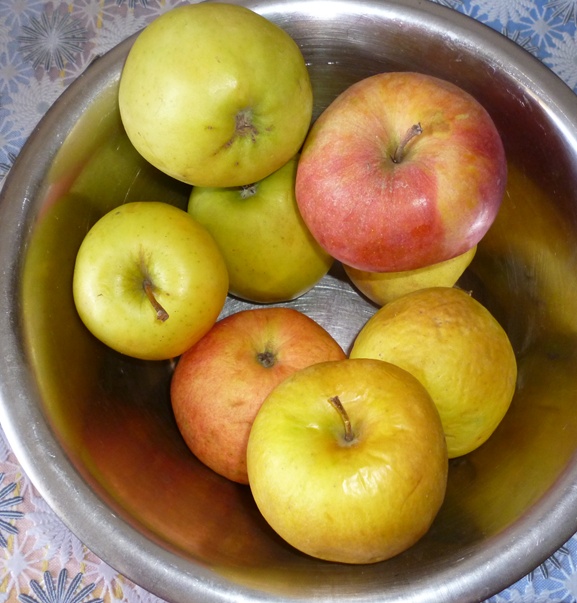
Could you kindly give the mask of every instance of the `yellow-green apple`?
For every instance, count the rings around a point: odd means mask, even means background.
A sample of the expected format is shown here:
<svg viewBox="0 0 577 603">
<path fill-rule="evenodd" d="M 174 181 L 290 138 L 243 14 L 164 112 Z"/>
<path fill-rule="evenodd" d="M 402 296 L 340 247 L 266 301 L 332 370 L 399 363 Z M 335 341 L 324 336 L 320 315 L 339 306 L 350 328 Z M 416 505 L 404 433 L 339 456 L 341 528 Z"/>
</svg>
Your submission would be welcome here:
<svg viewBox="0 0 577 603">
<path fill-rule="evenodd" d="M 109 211 L 92 226 L 81 243 L 74 266 L 73 293 L 76 308 L 84 324 L 97 338 L 118 352 L 141 359 L 156 360 L 173 358 L 181 354 L 205 334 L 215 323 L 224 305 L 228 288 L 228 276 L 223 258 L 211 235 L 184 210 L 164 202 L 130 202 Z"/>
<path fill-rule="evenodd" d="M 473 259 L 476 253 L 477 244 L 469 250 L 455 257 L 436 264 L 413 270 L 398 272 L 367 272 L 345 265 L 344 270 L 356 288 L 370 300 L 381 306 L 410 292 L 425 288 L 439 286 L 451 287 L 455 285 Z"/>
<path fill-rule="evenodd" d="M 319 362 L 345 359 L 344 352 L 328 332 L 312 319 L 295 309 L 279 307 L 263 307 L 239 311 L 218 321 L 205 336 L 180 357 L 171 381 L 171 401 L 178 427 L 190 449 L 201 461 L 218 473 L 236 482 L 247 484 L 246 447 L 252 423 L 263 401 L 274 387 L 297 370 Z"/>
<path fill-rule="evenodd" d="M 392 557 L 409 548 L 427 532 L 443 501 L 447 484 L 448 459 L 440 418 L 430 396 L 416 378 L 397 366 L 377 360 L 347 359 L 322 363 L 300 370 L 277 386 L 263 403 L 253 423 L 247 449 L 247 462 L 250 487 L 259 509 L 272 528 L 291 545 L 305 553 L 325 560 L 356 564 L 373 563 Z"/>
<path fill-rule="evenodd" d="M 412 373 L 429 392 L 438 409 L 444 429 L 449 457 L 454 458 L 471 452 L 486 442 L 498 426 L 507 412 L 516 389 L 517 367 L 515 352 L 505 330 L 487 308 L 466 292 L 456 287 L 433 287 L 414 291 L 396 299 L 380 308 L 365 324 L 357 335 L 350 353 L 350 358 L 371 358 L 393 363 Z"/>
<path fill-rule="evenodd" d="M 310 125 L 312 114 L 312 89 L 306 64 L 298 45 L 284 30 L 257 13 L 239 5 L 211 2 L 180 6 L 158 17 L 139 34 L 126 59 L 119 84 L 119 107 L 126 132 L 137 150 L 152 164 L 175 178 L 194 185 L 209 186 L 233 186 L 249 184 L 259 180 L 282 166 L 299 150 Z"/>
<path fill-rule="evenodd" d="M 213 235 L 220 248 L 228 268 L 230 282 L 229 293 L 246 300 L 267 303 L 292 300 L 312 288 L 330 270 L 333 260 L 315 240 L 302 220 L 295 199 L 294 188 L 298 159 L 296 155 L 282 167 L 260 181 L 243 187 L 193 187 L 187 211 Z"/>
<path fill-rule="evenodd" d="M 334 100 L 313 125 L 304 145 L 297 174 L 296 197 L 303 219 L 319 243 L 336 259 L 359 270 L 374 272 L 407 271 L 438 263 L 464 253 L 478 243 L 494 220 L 503 198 L 506 182 L 507 166 L 503 144 L 496 126 L 488 112 L 473 96 L 451 83 L 428 75 L 410 72 L 390 72 L 371 76 L 352 85 Z"/>
</svg>

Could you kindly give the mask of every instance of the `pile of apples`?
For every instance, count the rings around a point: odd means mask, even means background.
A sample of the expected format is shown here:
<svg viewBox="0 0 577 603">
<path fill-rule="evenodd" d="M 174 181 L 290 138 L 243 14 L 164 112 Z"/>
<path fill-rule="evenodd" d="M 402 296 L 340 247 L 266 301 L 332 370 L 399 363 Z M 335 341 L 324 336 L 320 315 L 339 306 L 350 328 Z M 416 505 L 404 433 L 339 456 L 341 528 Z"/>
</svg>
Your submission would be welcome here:
<svg viewBox="0 0 577 603">
<path fill-rule="evenodd" d="M 249 9 L 224 3 L 201 3 L 174 8 L 140 32 L 128 56 L 120 79 L 119 104 L 124 129 L 135 148 L 155 167 L 192 187 L 187 211 L 156 199 L 119 205 L 90 228 L 78 252 L 72 290 L 78 314 L 92 334 L 116 351 L 145 360 L 177 360 L 171 383 L 171 399 L 178 426 L 191 451 L 212 469 L 231 480 L 249 485 L 262 515 L 287 542 L 306 554 L 336 562 L 371 563 L 396 555 L 415 543 L 430 527 L 444 499 L 449 457 L 469 451 L 451 451 L 446 442 L 444 418 L 424 385 L 408 371 L 369 352 L 370 340 L 348 355 L 322 326 L 295 308 L 266 305 L 290 302 L 315 286 L 338 260 L 360 292 L 385 309 L 393 300 L 434 285 L 476 301 L 453 286 L 475 254 L 476 247 L 495 219 L 505 190 L 506 162 L 502 143 L 491 117 L 473 97 L 453 84 L 420 73 L 380 73 L 356 83 L 340 95 L 312 125 L 313 89 L 301 50 L 284 30 Z M 219 320 L 228 294 L 253 302 L 256 306 Z M 516 374 L 509 374 L 494 426 L 503 418 L 514 391 Z"/>
</svg>

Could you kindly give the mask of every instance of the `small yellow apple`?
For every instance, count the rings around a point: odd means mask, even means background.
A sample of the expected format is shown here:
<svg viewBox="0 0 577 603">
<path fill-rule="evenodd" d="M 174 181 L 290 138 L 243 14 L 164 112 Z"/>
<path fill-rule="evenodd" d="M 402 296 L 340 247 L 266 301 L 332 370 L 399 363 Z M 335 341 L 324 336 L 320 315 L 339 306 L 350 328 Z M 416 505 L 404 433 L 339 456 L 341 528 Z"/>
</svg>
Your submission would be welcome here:
<svg viewBox="0 0 577 603">
<path fill-rule="evenodd" d="M 418 269 L 399 272 L 386 272 L 380 273 L 363 271 L 350 266 L 344 265 L 344 269 L 354 286 L 370 300 L 381 306 L 405 294 L 424 288 L 440 286 L 453 287 L 474 258 L 477 248 L 477 244 L 466 252 L 448 260 Z"/>
<path fill-rule="evenodd" d="M 228 276 L 225 263 L 216 244 L 208 232 L 185 211 L 168 203 L 151 201 L 125 203 L 107 213 L 92 226 L 82 241 L 75 260 L 72 286 L 75 305 L 82 322 L 102 342 L 120 353 L 145 360 L 162 360 L 177 357 L 202 337 L 215 323 L 224 305 L 228 288 Z"/>
</svg>

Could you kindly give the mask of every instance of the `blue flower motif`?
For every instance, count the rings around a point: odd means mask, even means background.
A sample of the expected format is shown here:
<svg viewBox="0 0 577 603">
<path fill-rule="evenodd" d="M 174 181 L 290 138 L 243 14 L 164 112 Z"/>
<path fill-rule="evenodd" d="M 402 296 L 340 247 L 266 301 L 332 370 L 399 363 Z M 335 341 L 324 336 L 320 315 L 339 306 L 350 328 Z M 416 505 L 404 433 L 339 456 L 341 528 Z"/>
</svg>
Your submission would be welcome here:
<svg viewBox="0 0 577 603">
<path fill-rule="evenodd" d="M 24 499 L 20 496 L 9 497 L 16 487 L 16 483 L 11 483 L 0 489 L 0 546 L 7 547 L 7 540 L 4 533 L 13 535 L 17 533 L 18 529 L 11 523 L 8 522 L 11 520 L 22 518 L 23 513 L 19 511 L 11 509 L 14 505 L 20 504 Z M 2 473 L 0 476 L 0 486 L 6 474 Z"/>
<path fill-rule="evenodd" d="M 20 594 L 18 598 L 23 603 L 103 603 L 103 598 L 96 598 L 89 601 L 83 601 L 95 588 L 95 584 L 89 584 L 76 592 L 84 574 L 79 573 L 75 576 L 67 587 L 67 580 L 68 574 L 66 569 L 62 569 L 59 574 L 56 585 L 49 571 L 44 573 L 44 590 L 36 580 L 31 580 L 30 586 L 37 599 L 26 594 Z"/>
<path fill-rule="evenodd" d="M 561 16 L 564 23 L 568 23 L 572 20 L 577 26 L 577 6 L 574 0 L 551 0 L 545 4 L 545 8 L 552 8 L 554 11 L 554 17 Z"/>
<path fill-rule="evenodd" d="M 61 14 L 57 12 L 49 14 L 45 11 L 39 18 L 33 17 L 28 24 L 21 27 L 23 34 L 18 37 L 18 42 L 26 60 L 32 62 L 34 68 L 42 66 L 47 70 L 54 66 L 61 70 L 65 67 L 67 61 L 73 62 L 77 53 L 81 52 L 88 39 L 87 29 L 76 19 L 67 13 Z"/>
<path fill-rule="evenodd" d="M 135 8 L 136 4 L 140 4 L 144 7 L 148 6 L 148 0 L 127 0 L 129 8 Z M 116 2 L 118 6 L 122 5 L 125 1 L 126 0 L 116 0 Z"/>
</svg>

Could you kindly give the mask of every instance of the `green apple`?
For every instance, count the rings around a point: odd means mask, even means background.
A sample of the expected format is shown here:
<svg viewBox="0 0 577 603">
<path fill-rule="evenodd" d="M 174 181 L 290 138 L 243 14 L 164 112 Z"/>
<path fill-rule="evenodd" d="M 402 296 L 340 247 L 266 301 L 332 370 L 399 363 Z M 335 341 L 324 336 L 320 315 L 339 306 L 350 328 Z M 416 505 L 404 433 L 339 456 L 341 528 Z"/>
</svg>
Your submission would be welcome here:
<svg viewBox="0 0 577 603">
<path fill-rule="evenodd" d="M 249 186 L 218 188 L 193 187 L 187 211 L 213 235 L 225 259 L 230 277 L 230 293 L 243 299 L 255 302 L 280 302 L 294 299 L 312 288 L 330 270 L 333 260 L 320 246 L 312 236 L 301 218 L 296 202 L 294 189 L 298 160 L 298 154 L 277 171 L 258 182 Z"/>
<path fill-rule="evenodd" d="M 113 209 L 94 224 L 81 243 L 74 266 L 73 293 L 76 308 L 84 324 L 97 338 L 118 352 L 141 359 L 158 360 L 173 358 L 181 354 L 205 334 L 214 324 L 224 305 L 228 288 L 228 277 L 224 261 L 216 244 L 208 232 L 184 210 L 164 202 L 130 202 Z"/>
<path fill-rule="evenodd" d="M 134 146 L 151 163 L 175 178 L 194 185 L 209 186 L 233 186 L 249 184 L 261 179 L 286 163 L 301 147 L 311 122 L 313 101 L 311 82 L 303 56 L 295 41 L 280 27 L 247 8 L 237 5 L 216 2 L 182 5 L 160 16 L 139 34 L 127 57 L 121 76 L 119 90 L 119 106 L 124 127 Z"/>
<path fill-rule="evenodd" d="M 302 369 L 286 379 L 268 395 L 256 416 L 250 433 L 247 450 L 247 466 L 250 487 L 259 510 L 273 529 L 292 546 L 309 555 L 331 561 L 356 564 L 378 562 L 398 554 L 410 547 L 428 531 L 444 499 L 447 484 L 448 458 L 441 421 L 432 399 L 418 380 L 401 368 L 379 360 L 363 359 L 347 359 L 321 363 Z"/>
</svg>

